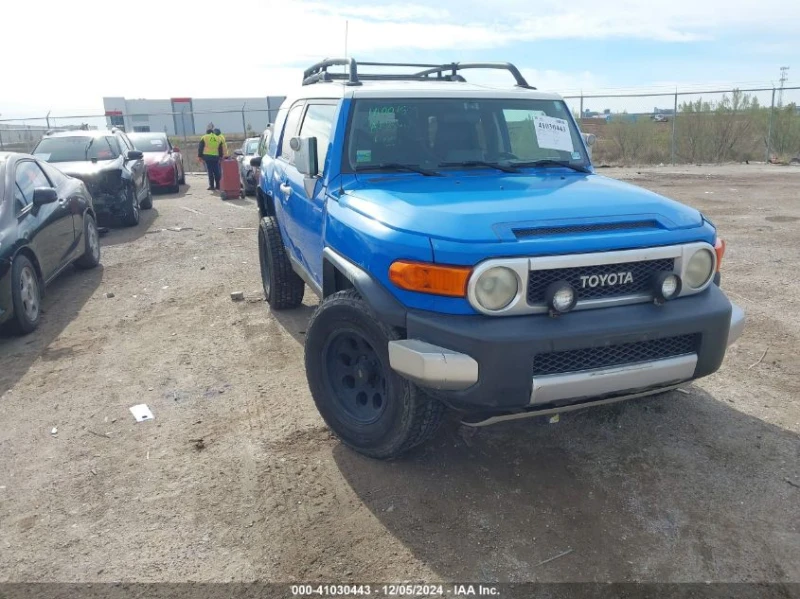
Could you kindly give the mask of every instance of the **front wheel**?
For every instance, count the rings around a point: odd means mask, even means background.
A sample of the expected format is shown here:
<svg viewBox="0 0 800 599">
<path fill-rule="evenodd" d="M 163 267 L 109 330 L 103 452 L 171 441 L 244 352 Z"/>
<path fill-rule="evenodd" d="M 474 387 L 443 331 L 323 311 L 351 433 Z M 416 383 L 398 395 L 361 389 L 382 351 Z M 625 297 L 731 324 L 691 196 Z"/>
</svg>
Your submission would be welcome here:
<svg viewBox="0 0 800 599">
<path fill-rule="evenodd" d="M 360 453 L 378 459 L 394 458 L 432 437 L 440 424 L 445 409 L 442 403 L 425 395 L 420 389 L 394 372 L 389 365 L 388 341 L 401 339 L 397 332 L 380 321 L 355 290 L 345 290 L 327 297 L 315 313 L 308 327 L 305 345 L 305 368 L 310 389 L 318 410 L 329 427 L 344 443 Z"/>
<path fill-rule="evenodd" d="M 100 264 L 101 254 L 98 229 L 94 219 L 88 212 L 84 217 L 84 253 L 75 261 L 75 265 L 79 268 L 85 270 L 94 268 Z"/>
<path fill-rule="evenodd" d="M 124 194 L 125 194 L 122 220 L 125 225 L 131 227 L 138 225 L 140 218 L 140 208 L 138 199 L 132 184 L 126 187 Z"/>
<path fill-rule="evenodd" d="M 147 194 L 144 199 L 141 203 L 141 209 L 151 209 L 153 206 L 153 198 L 151 184 L 148 178 L 146 181 L 147 190 Z"/>
</svg>

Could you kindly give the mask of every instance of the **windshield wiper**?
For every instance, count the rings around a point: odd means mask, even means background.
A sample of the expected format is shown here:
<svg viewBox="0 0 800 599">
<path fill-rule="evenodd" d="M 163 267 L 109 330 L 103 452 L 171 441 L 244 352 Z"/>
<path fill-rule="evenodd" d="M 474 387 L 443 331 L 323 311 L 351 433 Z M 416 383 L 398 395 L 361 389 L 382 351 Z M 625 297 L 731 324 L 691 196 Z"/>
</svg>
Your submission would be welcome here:
<svg viewBox="0 0 800 599">
<path fill-rule="evenodd" d="M 520 172 L 516 165 L 505 165 L 495 162 L 491 162 L 479 160 L 467 160 L 469 161 L 449 162 L 439 163 L 439 167 L 449 167 L 462 166 L 466 167 L 481 166 L 490 168 L 494 168 L 501 171 L 509 173 L 516 173 Z"/>
<path fill-rule="evenodd" d="M 568 168 L 583 173 L 590 173 L 590 171 L 584 166 L 572 164 L 568 161 L 563 161 L 551 159 L 543 159 L 539 160 L 523 162 L 514 162 L 512 166 L 519 167 L 539 167 L 556 166 Z"/>
<path fill-rule="evenodd" d="M 385 163 L 374 164 L 354 167 L 354 172 L 374 170 L 390 170 L 414 172 L 426 176 L 441 176 L 441 174 L 436 171 L 423 168 L 417 165 L 397 163 L 395 162 L 383 162 Z"/>
<path fill-rule="evenodd" d="M 85 151 L 85 160 L 88 160 L 88 154 L 90 149 L 94 142 L 95 138 L 91 138 L 86 146 Z"/>
</svg>

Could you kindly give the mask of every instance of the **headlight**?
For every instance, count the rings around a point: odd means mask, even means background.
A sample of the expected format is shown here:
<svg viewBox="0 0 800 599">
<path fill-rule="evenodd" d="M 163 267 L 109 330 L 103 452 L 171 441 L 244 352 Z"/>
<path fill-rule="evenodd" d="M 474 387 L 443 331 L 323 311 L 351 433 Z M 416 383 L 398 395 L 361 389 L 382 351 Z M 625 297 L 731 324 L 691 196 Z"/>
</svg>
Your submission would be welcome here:
<svg viewBox="0 0 800 599">
<path fill-rule="evenodd" d="M 171 165 L 171 159 L 167 158 L 166 159 L 162 159 L 162 160 L 158 162 L 158 166 L 166 167 Z"/>
<path fill-rule="evenodd" d="M 475 284 L 475 299 L 485 309 L 491 311 L 501 310 L 510 304 L 519 291 L 519 282 L 515 272 L 505 267 L 493 267 L 481 274 Z"/>
<path fill-rule="evenodd" d="M 697 289 L 706 284 L 713 274 L 714 259 L 710 251 L 704 249 L 700 249 L 695 252 L 689 260 L 685 270 L 684 280 L 688 286 L 693 289 Z"/>
</svg>

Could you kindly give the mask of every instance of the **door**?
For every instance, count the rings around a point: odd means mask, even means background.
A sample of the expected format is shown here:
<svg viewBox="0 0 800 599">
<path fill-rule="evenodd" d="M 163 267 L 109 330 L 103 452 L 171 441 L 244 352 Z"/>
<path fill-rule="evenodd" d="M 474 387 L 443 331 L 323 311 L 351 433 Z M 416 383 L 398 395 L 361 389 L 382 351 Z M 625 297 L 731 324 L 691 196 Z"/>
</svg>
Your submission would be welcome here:
<svg viewBox="0 0 800 599">
<path fill-rule="evenodd" d="M 15 202 L 17 209 L 20 229 L 24 229 L 30 244 L 37 256 L 45 281 L 54 275 L 68 260 L 74 244 L 75 236 L 72 213 L 67 199 L 60 196 L 56 202 L 39 206 L 33 206 L 33 190 L 38 187 L 54 187 L 39 166 L 34 161 L 26 160 L 17 164 L 15 174 Z"/>
<path fill-rule="evenodd" d="M 306 177 L 292 164 L 287 164 L 286 169 L 287 182 L 291 190 L 290 198 L 286 205 L 286 210 L 295 226 L 294 234 L 299 260 L 317 282 L 322 282 L 323 219 L 326 190 L 324 183 L 324 169 L 331 132 L 337 109 L 337 102 L 309 101 L 304 114 L 298 136 L 305 138 L 314 136 L 317 140 L 317 163 L 320 172 L 315 179 L 310 198 L 306 190 Z"/>
<path fill-rule="evenodd" d="M 292 214 L 287 210 L 292 194 L 292 189 L 288 180 L 287 169 L 293 165 L 294 156 L 289 144 L 292 137 L 296 135 L 305 104 L 301 101 L 291 107 L 287 115 L 276 158 L 272 172 L 272 181 L 271 188 L 273 196 L 275 209 L 284 244 L 290 251 L 292 257 L 299 260 L 299 248 L 296 243 L 296 225 L 292 220 Z"/>
</svg>

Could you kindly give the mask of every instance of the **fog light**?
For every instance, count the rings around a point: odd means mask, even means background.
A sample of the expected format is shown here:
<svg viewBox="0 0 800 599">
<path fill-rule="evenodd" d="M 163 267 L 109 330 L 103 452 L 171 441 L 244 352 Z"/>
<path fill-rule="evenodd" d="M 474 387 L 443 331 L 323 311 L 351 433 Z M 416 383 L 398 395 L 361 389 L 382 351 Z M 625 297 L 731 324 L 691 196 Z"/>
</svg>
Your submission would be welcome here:
<svg viewBox="0 0 800 599">
<path fill-rule="evenodd" d="M 654 295 L 656 300 L 661 302 L 673 299 L 679 295 L 681 290 L 681 280 L 676 274 L 668 272 L 661 272 L 656 275 L 654 283 Z"/>
<path fill-rule="evenodd" d="M 572 286 L 567 281 L 558 281 L 549 285 L 545 292 L 545 299 L 547 304 L 552 311 L 559 314 L 571 311 L 575 306 L 577 302 L 577 296 Z"/>
</svg>

